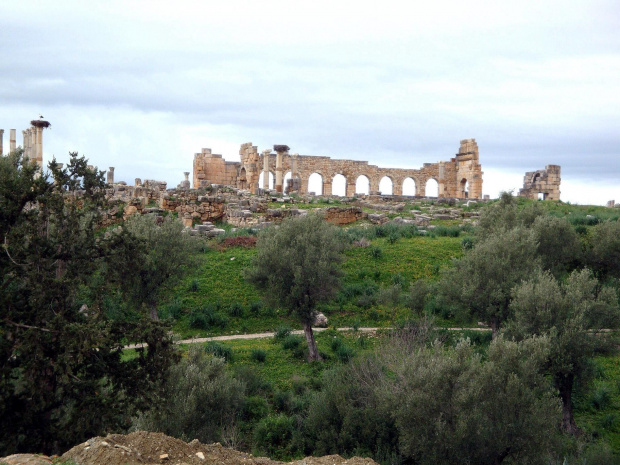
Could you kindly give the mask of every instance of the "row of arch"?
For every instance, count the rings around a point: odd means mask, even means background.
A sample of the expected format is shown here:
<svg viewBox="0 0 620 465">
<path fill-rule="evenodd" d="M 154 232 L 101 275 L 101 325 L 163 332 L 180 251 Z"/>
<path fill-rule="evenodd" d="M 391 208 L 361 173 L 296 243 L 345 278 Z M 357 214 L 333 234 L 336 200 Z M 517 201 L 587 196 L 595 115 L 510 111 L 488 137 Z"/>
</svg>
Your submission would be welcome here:
<svg viewBox="0 0 620 465">
<path fill-rule="evenodd" d="M 316 172 L 309 175 L 307 192 L 313 192 L 317 195 L 323 195 L 324 177 L 320 174 Z M 331 191 L 332 195 L 341 196 L 346 196 L 346 188 L 347 182 L 345 176 L 338 174 L 333 177 L 331 184 Z M 368 195 L 370 192 L 370 179 L 365 175 L 361 175 L 357 177 L 355 187 L 355 193 Z M 436 179 L 429 178 L 424 187 L 424 195 L 430 197 L 439 197 L 439 185 Z M 408 177 L 404 179 L 402 186 L 402 196 L 416 196 L 416 183 L 413 178 Z M 390 177 L 384 176 L 379 183 L 379 191 L 384 195 L 393 195 L 393 182 Z M 275 182 L 275 177 L 273 173 L 269 171 L 269 188 L 273 190 Z M 466 179 L 462 179 L 461 186 L 462 191 L 466 193 L 468 189 L 468 184 Z M 292 179 L 290 171 L 285 174 L 283 184 L 286 188 L 288 179 Z M 259 178 L 259 186 L 263 186 L 264 172 L 261 172 Z"/>
</svg>

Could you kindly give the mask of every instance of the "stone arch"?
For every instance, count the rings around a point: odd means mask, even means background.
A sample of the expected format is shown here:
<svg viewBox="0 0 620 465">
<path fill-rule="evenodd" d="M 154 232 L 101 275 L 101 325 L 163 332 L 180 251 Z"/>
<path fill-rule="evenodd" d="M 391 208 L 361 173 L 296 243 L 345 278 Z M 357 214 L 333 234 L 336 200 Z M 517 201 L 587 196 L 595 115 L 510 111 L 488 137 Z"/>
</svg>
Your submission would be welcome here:
<svg viewBox="0 0 620 465">
<path fill-rule="evenodd" d="M 268 172 L 269 176 L 269 189 L 274 189 L 275 185 L 275 175 L 270 171 Z M 262 188 L 263 185 L 264 173 L 262 170 L 259 176 L 259 186 Z"/>
<path fill-rule="evenodd" d="M 424 195 L 427 197 L 438 197 L 439 195 L 439 183 L 436 179 L 431 177 L 426 180 L 425 185 L 424 191 L 425 191 Z"/>
<path fill-rule="evenodd" d="M 355 193 L 364 194 L 368 195 L 370 191 L 370 178 L 363 174 L 358 176 L 355 182 Z"/>
<path fill-rule="evenodd" d="M 469 196 L 469 184 L 467 179 L 466 178 L 462 178 L 460 182 L 459 189 L 459 193 L 461 198 L 468 198 Z"/>
<path fill-rule="evenodd" d="M 287 171 L 289 172 L 286 172 L 283 178 L 283 192 L 286 193 L 288 192 L 288 180 L 291 179 L 292 179 L 292 175 L 291 171 Z"/>
<path fill-rule="evenodd" d="M 241 189 L 246 189 L 248 185 L 247 182 L 247 174 L 246 169 L 243 165 L 239 170 L 238 177 L 238 187 Z"/>
<path fill-rule="evenodd" d="M 402 195 L 405 196 L 415 196 L 417 192 L 416 190 L 417 184 L 415 180 L 411 177 L 407 177 L 403 180 L 402 187 Z"/>
<path fill-rule="evenodd" d="M 346 196 L 347 188 L 347 180 L 345 176 L 339 173 L 332 177 L 332 195 L 341 196 Z"/>
<path fill-rule="evenodd" d="M 379 184 L 379 191 L 380 191 L 382 195 L 393 195 L 394 189 L 394 182 L 391 176 L 385 175 L 380 179 Z"/>
<path fill-rule="evenodd" d="M 314 172 L 309 175 L 308 180 L 308 185 L 307 192 L 313 192 L 317 195 L 323 195 L 323 189 L 324 177 L 320 172 Z"/>
</svg>

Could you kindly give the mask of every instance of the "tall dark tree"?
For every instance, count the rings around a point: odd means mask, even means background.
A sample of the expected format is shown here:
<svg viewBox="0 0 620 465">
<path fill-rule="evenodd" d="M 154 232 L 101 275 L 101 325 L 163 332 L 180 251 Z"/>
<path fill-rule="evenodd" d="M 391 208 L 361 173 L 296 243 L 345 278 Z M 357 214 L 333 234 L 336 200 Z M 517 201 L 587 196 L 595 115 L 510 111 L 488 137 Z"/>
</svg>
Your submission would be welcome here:
<svg viewBox="0 0 620 465">
<path fill-rule="evenodd" d="M 308 345 L 310 360 L 321 360 L 311 328 L 316 315 L 316 306 L 334 295 L 339 286 L 341 254 L 345 243 L 338 237 L 338 228 L 326 222 L 320 215 L 310 214 L 309 215 L 286 220 L 277 228 L 269 228 L 260 235 L 257 244 L 257 254 L 251 267 L 246 272 L 247 280 L 264 292 L 266 299 L 275 305 L 279 306 L 296 315 L 302 324 Z"/>
<path fill-rule="evenodd" d="M 514 319 L 505 326 L 508 336 L 524 339 L 536 334 L 548 337 L 550 345 L 546 368 L 553 379 L 562 401 L 563 413 L 562 427 L 565 431 L 572 434 L 579 432 L 573 416 L 572 393 L 576 379 L 585 384 L 589 372 L 588 364 L 597 351 L 612 347 L 611 335 L 600 330 L 611 328 L 617 328 L 620 322 L 620 312 L 618 306 L 618 297 L 612 288 L 600 286 L 589 270 L 573 271 L 565 282 L 559 282 L 548 272 L 539 272 L 516 288 L 511 306 Z"/>
<path fill-rule="evenodd" d="M 40 175 L 19 152 L 0 158 L 0 290 L 0 455 L 21 451 L 54 453 L 107 430 L 125 428 L 132 414 L 151 405 L 156 398 L 159 384 L 174 358 L 173 345 L 165 327 L 142 314 L 130 321 L 112 320 L 106 316 L 106 298 L 118 290 L 114 272 L 144 252 L 140 242 L 123 229 L 111 234 L 100 234 L 101 216 L 106 207 L 103 173 L 88 169 L 86 160 L 74 154 L 64 170 L 55 162 L 50 163 L 51 174 Z M 122 358 L 122 346 L 132 342 L 146 342 L 149 347 L 138 350 L 138 356 L 129 360 Z"/>
</svg>

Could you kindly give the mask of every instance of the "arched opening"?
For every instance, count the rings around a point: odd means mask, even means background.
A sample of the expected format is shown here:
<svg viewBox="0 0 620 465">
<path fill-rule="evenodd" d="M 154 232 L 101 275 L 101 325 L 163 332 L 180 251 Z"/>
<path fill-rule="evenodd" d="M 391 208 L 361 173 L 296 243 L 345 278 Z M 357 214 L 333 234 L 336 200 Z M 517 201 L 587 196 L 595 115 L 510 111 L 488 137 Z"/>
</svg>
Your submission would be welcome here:
<svg viewBox="0 0 620 465">
<path fill-rule="evenodd" d="M 370 189 L 370 181 L 368 177 L 364 175 L 360 175 L 356 180 L 356 184 L 355 193 L 369 195 Z"/>
<path fill-rule="evenodd" d="M 275 181 L 275 179 L 273 173 L 269 172 L 269 189 L 274 189 Z M 264 171 L 261 171 L 260 175 L 259 176 L 259 188 L 263 189 Z"/>
<path fill-rule="evenodd" d="M 380 180 L 379 185 L 379 191 L 380 191 L 382 195 L 392 195 L 393 193 L 393 183 L 391 178 L 387 176 L 385 176 Z"/>
<path fill-rule="evenodd" d="M 402 191 L 402 195 L 405 196 L 415 196 L 416 192 L 416 187 L 415 182 L 412 178 L 408 177 L 403 182 Z"/>
<path fill-rule="evenodd" d="M 539 194 L 538 192 L 538 200 L 545 200 L 546 196 L 546 193 L 544 193 L 540 192 Z"/>
<path fill-rule="evenodd" d="M 318 173 L 312 173 L 308 180 L 308 193 L 313 192 L 317 195 L 323 195 L 323 176 Z"/>
<path fill-rule="evenodd" d="M 242 189 L 246 189 L 247 187 L 247 178 L 245 166 L 240 169 L 239 176 L 239 188 Z"/>
<path fill-rule="evenodd" d="M 437 180 L 431 178 L 427 180 L 425 188 L 425 196 L 428 197 L 438 197 L 439 193 L 439 186 Z"/>
<path fill-rule="evenodd" d="M 541 176 L 541 174 L 539 173 L 535 173 L 532 178 L 532 183 L 534 183 L 538 182 Z"/>
<path fill-rule="evenodd" d="M 283 179 L 283 191 L 286 193 L 288 193 L 288 180 L 291 179 L 292 179 L 292 174 L 290 171 L 286 173 Z"/>
<path fill-rule="evenodd" d="M 332 195 L 341 196 L 343 197 L 346 196 L 346 178 L 342 174 L 338 174 L 333 177 L 332 183 Z"/>
<path fill-rule="evenodd" d="M 469 188 L 468 182 L 466 178 L 463 178 L 460 183 L 460 191 L 462 195 L 463 198 L 468 198 L 469 193 L 468 190 L 468 186 Z"/>
</svg>

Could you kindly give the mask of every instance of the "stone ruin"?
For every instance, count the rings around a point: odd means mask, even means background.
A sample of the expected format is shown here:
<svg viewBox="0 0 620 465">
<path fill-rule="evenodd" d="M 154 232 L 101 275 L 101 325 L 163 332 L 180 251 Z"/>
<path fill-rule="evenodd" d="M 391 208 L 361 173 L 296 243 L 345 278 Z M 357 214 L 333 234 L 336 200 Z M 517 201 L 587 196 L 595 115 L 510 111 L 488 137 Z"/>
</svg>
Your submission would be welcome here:
<svg viewBox="0 0 620 465">
<path fill-rule="evenodd" d="M 193 187 L 197 188 L 215 184 L 222 184 L 248 190 L 254 194 L 259 193 L 259 189 L 268 190 L 270 174 L 275 180 L 275 192 L 307 194 L 310 175 L 317 173 L 322 177 L 322 195 L 328 196 L 332 195 L 332 180 L 338 175 L 344 176 L 346 183 L 346 197 L 355 197 L 356 181 L 364 175 L 369 181 L 369 195 L 381 195 L 379 186 L 383 177 L 391 179 L 393 195 L 400 196 L 403 191 L 403 183 L 409 178 L 415 183 L 415 197 L 422 197 L 426 196 L 426 183 L 433 178 L 438 184 L 439 197 L 482 199 L 482 173 L 476 139 L 466 139 L 461 141 L 458 153 L 448 161 L 441 161 L 437 163 L 426 163 L 419 169 L 382 168 L 364 161 L 341 160 L 323 156 L 300 155 L 296 153 L 290 154 L 288 145 L 274 145 L 272 149 L 263 150 L 261 154 L 251 142 L 240 145 L 240 162 L 225 161 L 221 155 L 212 153 L 209 147 L 194 155 L 193 170 Z M 263 184 L 259 187 L 259 177 L 263 172 Z M 284 182 L 287 173 L 291 174 L 285 187 Z"/>
<path fill-rule="evenodd" d="M 524 179 L 524 185 L 519 191 L 518 195 L 524 197 L 535 200 L 539 199 L 544 200 L 549 200 L 560 201 L 561 166 L 557 165 L 547 165 L 545 169 L 532 172 L 526 172 Z"/>
<path fill-rule="evenodd" d="M 23 140 L 22 147 L 24 151 L 24 158 L 36 164 L 41 172 L 43 168 L 43 129 L 48 128 L 50 123 L 42 119 L 31 121 L 31 127 L 22 131 Z M 16 129 L 10 129 L 9 136 L 9 153 L 15 152 L 16 148 Z M 3 147 L 4 129 L 0 129 L 0 156 L 3 156 Z"/>
</svg>

